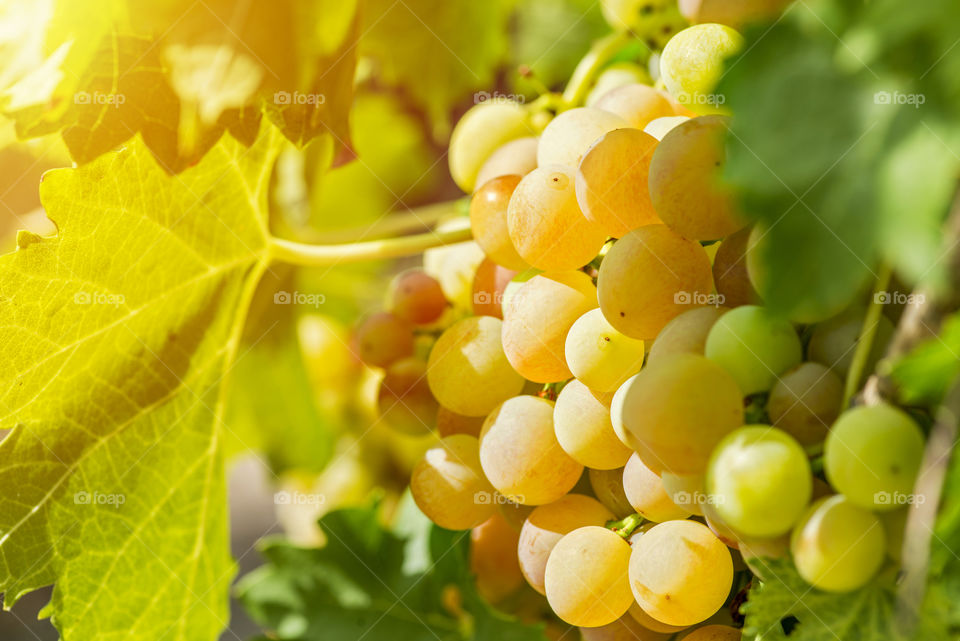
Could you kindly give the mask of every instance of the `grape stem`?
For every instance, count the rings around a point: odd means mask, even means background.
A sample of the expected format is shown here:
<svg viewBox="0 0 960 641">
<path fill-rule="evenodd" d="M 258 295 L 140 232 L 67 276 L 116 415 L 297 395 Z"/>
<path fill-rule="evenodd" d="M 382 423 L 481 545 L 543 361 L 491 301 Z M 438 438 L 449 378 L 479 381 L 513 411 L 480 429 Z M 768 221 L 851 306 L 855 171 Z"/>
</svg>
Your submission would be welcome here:
<svg viewBox="0 0 960 641">
<path fill-rule="evenodd" d="M 563 101 L 569 109 L 582 104 L 595 78 L 612 57 L 618 53 L 631 38 L 630 32 L 622 31 L 607 36 L 596 41 L 574 70 L 562 95 Z"/>
<path fill-rule="evenodd" d="M 850 367 L 845 382 L 843 401 L 841 407 L 848 407 L 858 389 L 871 353 L 873 349 L 874 341 L 886 298 L 886 291 L 889 286 L 892 271 L 888 265 L 881 265 L 875 283 L 873 293 L 858 338 Z"/>
<path fill-rule="evenodd" d="M 635 530 L 643 523 L 644 519 L 640 514 L 634 513 L 618 521 L 607 522 L 605 526 L 624 539 L 628 539 Z"/>
</svg>

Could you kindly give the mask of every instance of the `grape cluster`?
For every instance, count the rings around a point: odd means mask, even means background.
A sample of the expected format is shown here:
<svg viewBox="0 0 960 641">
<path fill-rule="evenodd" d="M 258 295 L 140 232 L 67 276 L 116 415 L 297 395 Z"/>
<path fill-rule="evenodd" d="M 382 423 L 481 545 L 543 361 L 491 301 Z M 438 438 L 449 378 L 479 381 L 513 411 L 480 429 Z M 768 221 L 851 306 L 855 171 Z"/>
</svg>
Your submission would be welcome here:
<svg viewBox="0 0 960 641">
<path fill-rule="evenodd" d="M 521 105 L 480 104 L 466 114 L 453 132 L 450 167 L 460 186 L 471 193 L 470 218 L 475 241 L 434 251 L 425 257 L 425 272 L 402 273 L 392 288 L 392 313 L 373 316 L 357 332 L 364 361 L 387 369 L 381 393 L 440 434 L 412 471 L 411 492 L 421 511 L 441 527 L 472 531 L 472 561 L 481 593 L 496 602 L 528 584 L 562 621 L 581 628 L 584 639 L 665 639 L 684 629 L 688 640 L 741 638 L 724 606 L 735 596 L 738 572 L 769 579 L 770 559 L 791 559 L 801 577 L 823 591 L 855 590 L 900 557 L 898 547 L 924 447 L 924 435 L 910 415 L 888 404 L 843 409 L 844 388 L 867 309 L 857 300 L 841 311 L 811 302 L 797 319 L 778 316 L 762 304 L 762 230 L 753 229 L 722 182 L 727 117 L 706 103 L 679 104 L 677 96 L 709 92 L 724 58 L 740 40 L 729 27 L 707 24 L 683 30 L 668 43 L 660 61 L 668 92 L 636 82 L 611 88 L 589 106 L 563 110 L 535 136 Z M 433 323 L 427 360 L 416 360 L 412 327 Z M 892 335 L 892 322 L 881 315 L 873 362 Z M 413 420 L 391 419 L 407 429 Z"/>
</svg>

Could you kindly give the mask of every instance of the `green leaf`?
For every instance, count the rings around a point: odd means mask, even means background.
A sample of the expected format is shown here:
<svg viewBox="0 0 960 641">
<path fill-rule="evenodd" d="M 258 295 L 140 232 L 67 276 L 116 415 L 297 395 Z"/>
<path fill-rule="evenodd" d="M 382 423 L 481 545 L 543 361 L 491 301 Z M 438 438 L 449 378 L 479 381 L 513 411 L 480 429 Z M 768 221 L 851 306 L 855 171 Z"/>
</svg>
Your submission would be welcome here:
<svg viewBox="0 0 960 641">
<path fill-rule="evenodd" d="M 891 375 L 896 382 L 901 399 L 906 403 L 916 405 L 936 406 L 944 396 L 948 388 L 960 373 L 960 315 L 953 315 L 945 320 L 938 335 L 923 342 L 906 355 L 893 364 Z"/>
<path fill-rule="evenodd" d="M 41 200 L 59 230 L 53 239 L 21 233 L 17 252 L 0 257 L 0 323 L 6 328 L 0 377 L 0 428 L 13 429 L 0 446 L 0 481 L 7 490 L 0 497 L 0 587 L 8 608 L 29 591 L 54 583 L 53 597 L 46 610 L 65 639 L 214 639 L 228 620 L 227 592 L 235 568 L 229 556 L 223 460 L 224 380 L 237 353 L 245 313 L 259 276 L 267 266 L 266 189 L 281 137 L 268 127 L 250 149 L 226 137 L 195 167 L 173 177 L 158 166 L 138 140 L 81 168 L 49 171 L 41 187 Z"/>
</svg>

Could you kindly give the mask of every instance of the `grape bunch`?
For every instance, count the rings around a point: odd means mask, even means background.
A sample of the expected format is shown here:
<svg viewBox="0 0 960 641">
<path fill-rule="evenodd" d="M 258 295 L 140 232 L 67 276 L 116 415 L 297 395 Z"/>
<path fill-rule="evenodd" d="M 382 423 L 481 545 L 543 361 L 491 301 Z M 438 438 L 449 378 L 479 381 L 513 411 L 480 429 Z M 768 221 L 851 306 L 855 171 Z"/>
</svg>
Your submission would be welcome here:
<svg viewBox="0 0 960 641">
<path fill-rule="evenodd" d="M 725 24 L 698 24 L 669 39 L 659 60 L 663 88 L 632 82 L 609 88 L 588 107 L 570 105 L 539 130 L 526 107 L 515 103 L 482 103 L 466 113 L 452 134 L 450 172 L 471 198 L 469 212 L 474 241 L 427 252 L 423 269 L 401 273 L 391 287 L 389 311 L 367 318 L 356 334 L 362 359 L 386 370 L 379 394 L 387 421 L 408 432 L 437 432 L 410 477 L 411 494 L 420 510 L 440 527 L 471 531 L 473 564 L 480 592 L 494 603 L 531 588 L 560 620 L 581 630 L 584 640 L 666 639 L 681 631 L 689 641 L 741 638 L 729 605 L 748 581 L 770 579 L 772 559 L 786 559 L 812 587 L 833 593 L 856 590 L 899 559 L 905 521 L 925 445 L 923 431 L 909 414 L 888 404 L 845 408 L 845 381 L 861 375 L 853 362 L 869 301 L 853 299 L 841 310 L 811 298 L 796 318 L 783 318 L 763 305 L 763 229 L 753 227 L 721 179 L 728 122 L 721 105 L 695 98 L 709 95 L 727 57 L 740 45 L 739 35 Z M 881 314 L 866 369 L 877 362 L 894 332 L 891 319 Z"/>
</svg>

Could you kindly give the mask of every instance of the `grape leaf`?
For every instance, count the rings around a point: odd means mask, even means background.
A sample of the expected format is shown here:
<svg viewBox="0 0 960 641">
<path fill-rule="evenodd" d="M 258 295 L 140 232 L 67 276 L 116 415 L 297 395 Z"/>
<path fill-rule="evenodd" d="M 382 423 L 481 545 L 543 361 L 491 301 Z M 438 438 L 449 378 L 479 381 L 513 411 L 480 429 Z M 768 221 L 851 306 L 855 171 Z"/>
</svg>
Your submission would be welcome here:
<svg viewBox="0 0 960 641">
<path fill-rule="evenodd" d="M 380 525 L 376 505 L 333 511 L 322 517 L 319 522 L 327 537 L 327 544 L 321 549 L 299 548 L 279 538 L 265 540 L 261 551 L 269 562 L 241 579 L 237 595 L 254 618 L 271 631 L 270 639 L 313 641 L 324 639 L 411 640 L 544 641 L 540 628 L 522 624 L 491 609 L 476 593 L 467 558 L 469 539 L 466 532 L 452 532 L 425 524 L 426 518 L 419 514 L 420 525 L 407 523 L 403 535 L 388 530 Z"/>
<path fill-rule="evenodd" d="M 57 237 L 45 238 L 21 231 L 16 252 L 0 257 L 0 324 L 6 329 L 0 350 L 5 366 L 0 374 L 0 428 L 13 428 L 0 447 L 0 481 L 6 489 L 0 497 L 0 587 L 8 609 L 25 593 L 53 582 L 53 596 L 45 611 L 66 639 L 215 639 L 227 621 L 227 592 L 235 568 L 229 556 L 222 447 L 225 379 L 236 355 L 246 307 L 269 258 L 266 213 L 268 177 L 283 138 L 268 126 L 250 149 L 229 138 L 222 139 L 198 165 L 173 177 L 157 165 L 140 139 L 79 168 L 50 171 L 41 185 L 41 201 L 59 229 Z"/>
</svg>

